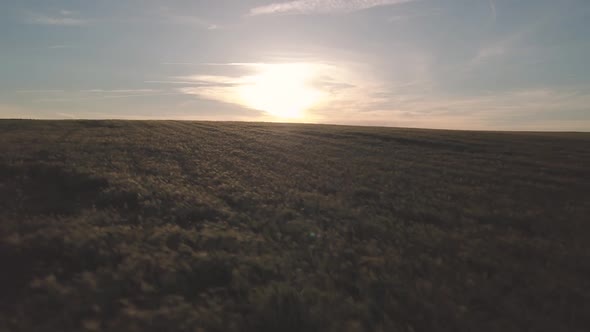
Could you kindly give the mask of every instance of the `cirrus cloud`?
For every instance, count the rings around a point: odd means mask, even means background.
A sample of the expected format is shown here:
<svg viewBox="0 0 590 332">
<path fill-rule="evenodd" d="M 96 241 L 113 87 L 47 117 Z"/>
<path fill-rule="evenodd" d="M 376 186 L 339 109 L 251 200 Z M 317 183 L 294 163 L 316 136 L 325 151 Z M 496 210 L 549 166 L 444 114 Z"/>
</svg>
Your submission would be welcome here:
<svg viewBox="0 0 590 332">
<path fill-rule="evenodd" d="M 250 10 L 250 16 L 281 14 L 285 15 L 290 14 L 320 14 L 343 13 L 352 12 L 380 6 L 395 5 L 406 3 L 416 0 L 297 0 L 286 2 L 274 3 L 267 5 L 256 7 Z"/>
<path fill-rule="evenodd" d="M 49 14 L 33 12 L 27 12 L 25 19 L 25 23 L 32 24 L 41 25 L 64 26 L 79 26 L 88 24 L 91 20 L 78 17 L 76 12 L 67 10 L 61 10 L 53 15 Z"/>
</svg>

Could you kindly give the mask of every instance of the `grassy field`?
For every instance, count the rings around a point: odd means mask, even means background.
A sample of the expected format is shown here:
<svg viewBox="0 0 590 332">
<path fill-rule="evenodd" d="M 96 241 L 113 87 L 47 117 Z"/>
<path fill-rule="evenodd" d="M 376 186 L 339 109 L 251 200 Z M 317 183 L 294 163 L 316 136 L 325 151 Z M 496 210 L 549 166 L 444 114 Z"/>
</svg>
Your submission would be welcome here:
<svg viewBox="0 0 590 332">
<path fill-rule="evenodd" d="M 590 133 L 501 133 L 253 123 L 85 121 L 31 121 L 1 120 L 0 131 L 0 331 L 528 331 L 588 331 L 590 319 Z"/>
</svg>

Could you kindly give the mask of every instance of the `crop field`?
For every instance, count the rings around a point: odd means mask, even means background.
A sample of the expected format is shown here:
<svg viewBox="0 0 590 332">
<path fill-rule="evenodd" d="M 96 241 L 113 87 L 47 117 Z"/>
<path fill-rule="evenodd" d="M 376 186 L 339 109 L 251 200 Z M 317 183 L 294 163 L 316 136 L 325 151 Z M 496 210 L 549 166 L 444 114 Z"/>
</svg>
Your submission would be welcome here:
<svg viewBox="0 0 590 332">
<path fill-rule="evenodd" d="M 258 123 L 154 121 L 43 121 L 1 120 L 0 131 L 0 331 L 350 331 L 589 331 L 590 315 L 590 133 L 507 133 Z"/>
</svg>

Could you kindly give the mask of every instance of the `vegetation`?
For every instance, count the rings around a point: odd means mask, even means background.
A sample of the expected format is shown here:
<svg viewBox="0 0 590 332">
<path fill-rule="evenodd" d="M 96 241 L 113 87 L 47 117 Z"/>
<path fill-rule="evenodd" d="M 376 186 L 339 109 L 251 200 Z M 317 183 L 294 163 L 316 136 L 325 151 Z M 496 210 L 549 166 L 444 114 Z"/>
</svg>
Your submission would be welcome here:
<svg viewBox="0 0 590 332">
<path fill-rule="evenodd" d="M 590 323 L 590 135 L 578 133 L 500 133 L 252 123 L 82 121 L 31 121 L 3 120 L 0 125 L 0 331 L 493 331 L 587 331 Z"/>
</svg>

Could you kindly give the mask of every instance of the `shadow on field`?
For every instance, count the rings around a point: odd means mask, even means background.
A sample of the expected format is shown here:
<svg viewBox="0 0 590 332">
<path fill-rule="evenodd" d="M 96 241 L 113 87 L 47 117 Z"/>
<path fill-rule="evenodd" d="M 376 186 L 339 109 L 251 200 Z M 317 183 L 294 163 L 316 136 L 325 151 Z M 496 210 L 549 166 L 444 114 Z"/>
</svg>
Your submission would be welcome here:
<svg viewBox="0 0 590 332">
<path fill-rule="evenodd" d="M 108 186 L 108 180 L 85 174 L 65 170 L 61 167 L 44 164 L 31 164 L 33 165 L 13 166 L 0 165 L 0 207 L 6 211 L 16 210 L 25 215 L 69 215 L 74 214 L 85 208 L 91 207 L 98 197 L 103 189 Z"/>
</svg>

